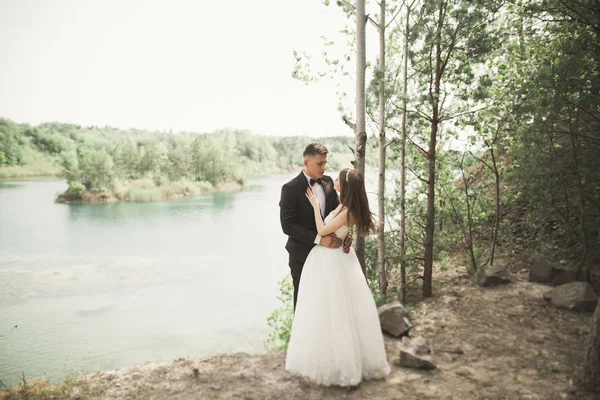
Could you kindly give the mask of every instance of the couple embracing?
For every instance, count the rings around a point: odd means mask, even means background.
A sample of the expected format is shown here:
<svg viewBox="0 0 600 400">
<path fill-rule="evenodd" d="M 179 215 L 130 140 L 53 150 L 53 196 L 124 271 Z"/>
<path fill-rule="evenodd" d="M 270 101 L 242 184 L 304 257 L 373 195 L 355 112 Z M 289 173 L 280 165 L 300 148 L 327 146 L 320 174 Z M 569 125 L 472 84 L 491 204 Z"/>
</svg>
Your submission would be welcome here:
<svg viewBox="0 0 600 400">
<path fill-rule="evenodd" d="M 294 288 L 294 319 L 286 357 L 286 369 L 301 374 L 322 385 L 356 386 L 364 379 L 383 378 L 390 370 L 386 355 L 377 309 L 359 262 L 354 251 L 350 246 L 352 239 L 349 233 L 352 227 L 358 235 L 365 236 L 373 232 L 374 224 L 369 208 L 363 178 L 359 172 L 353 169 L 343 169 L 335 181 L 324 174 L 326 168 L 328 151 L 321 143 L 311 143 L 303 150 L 304 168 L 299 175 L 283 186 L 279 205 L 282 229 L 289 237 L 286 245 Z"/>
</svg>

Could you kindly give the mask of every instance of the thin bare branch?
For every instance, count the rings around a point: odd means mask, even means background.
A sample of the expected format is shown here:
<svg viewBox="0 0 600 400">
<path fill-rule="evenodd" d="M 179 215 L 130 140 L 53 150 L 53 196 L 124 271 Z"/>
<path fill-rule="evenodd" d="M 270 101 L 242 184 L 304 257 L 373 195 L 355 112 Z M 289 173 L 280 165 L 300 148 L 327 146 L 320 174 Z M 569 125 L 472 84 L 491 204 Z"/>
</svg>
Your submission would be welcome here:
<svg viewBox="0 0 600 400">
<path fill-rule="evenodd" d="M 427 151 L 417 144 L 411 139 L 408 136 L 407 138 L 412 146 L 416 148 L 422 155 L 428 159 L 429 159 L 430 155 Z"/>
<path fill-rule="evenodd" d="M 400 6 L 399 6 L 397 11 L 396 13 L 385 26 L 384 29 L 387 29 L 392 22 L 394 22 L 394 21 L 403 8 L 405 4 L 405 2 L 404 0 Z"/>
<path fill-rule="evenodd" d="M 490 104 L 486 106 L 484 106 L 475 110 L 471 110 L 460 113 L 447 117 L 442 117 L 440 118 L 440 122 L 449 120 L 460 117 L 461 116 L 470 114 L 474 114 L 481 111 L 491 107 L 494 104 Z"/>
<path fill-rule="evenodd" d="M 432 121 L 431 117 L 430 117 L 422 111 L 418 109 L 413 110 L 407 109 L 406 111 L 413 114 L 416 114 L 423 118 L 429 122 L 433 122 Z M 398 111 L 403 111 L 403 107 L 398 105 L 392 100 L 390 98 L 390 102 Z"/>
<path fill-rule="evenodd" d="M 594 137 L 578 133 L 568 131 L 568 130 L 553 129 L 548 132 L 555 133 L 557 133 L 571 135 L 587 139 L 591 141 L 596 142 L 600 144 L 600 138 L 594 138 Z"/>
<path fill-rule="evenodd" d="M 420 245 L 424 247 L 425 246 L 424 242 L 419 241 L 419 240 L 411 235 L 407 232 L 405 234 L 407 238 Z"/>
<path fill-rule="evenodd" d="M 356 130 L 356 124 L 351 121 L 344 116 L 342 118 L 345 124 L 349 126 L 353 131 L 354 133 Z"/>
<path fill-rule="evenodd" d="M 418 150 L 421 154 L 427 158 L 429 158 L 429 153 L 419 145 L 413 141 L 409 136 L 406 137 L 410 144 Z M 395 131 L 400 134 L 402 134 L 402 133 L 399 129 L 394 127 L 395 126 L 389 126 L 387 127 Z"/>
<path fill-rule="evenodd" d="M 423 182 L 423 183 L 428 184 L 429 184 L 429 181 L 421 177 L 414 171 L 409 167 L 407 165 L 407 168 L 415 177 Z"/>
<path fill-rule="evenodd" d="M 494 173 L 495 173 L 495 170 L 482 158 L 477 156 L 471 151 L 468 152 L 476 159 L 482 163 L 489 169 Z"/>
</svg>

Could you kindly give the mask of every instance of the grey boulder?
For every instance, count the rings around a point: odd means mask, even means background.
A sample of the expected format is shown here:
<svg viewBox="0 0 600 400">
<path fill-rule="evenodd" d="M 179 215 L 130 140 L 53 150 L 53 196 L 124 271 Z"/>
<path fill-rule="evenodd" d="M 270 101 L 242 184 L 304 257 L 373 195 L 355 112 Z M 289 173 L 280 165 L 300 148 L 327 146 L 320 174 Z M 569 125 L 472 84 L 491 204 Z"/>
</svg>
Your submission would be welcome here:
<svg viewBox="0 0 600 400">
<path fill-rule="evenodd" d="M 382 305 L 378 310 L 381 327 L 383 331 L 397 337 L 408 334 L 408 333 L 412 327 L 410 320 L 408 310 L 398 301 Z"/>
<path fill-rule="evenodd" d="M 510 282 L 510 274 L 504 265 L 493 265 L 487 266 L 481 269 L 477 275 L 477 282 L 480 287 L 486 287 L 493 286 Z"/>
<path fill-rule="evenodd" d="M 556 307 L 579 311 L 594 311 L 598 301 L 598 297 L 595 293 L 592 286 L 586 282 L 573 282 L 562 285 L 556 287 L 544 294 L 544 298 L 549 299 Z"/>
</svg>

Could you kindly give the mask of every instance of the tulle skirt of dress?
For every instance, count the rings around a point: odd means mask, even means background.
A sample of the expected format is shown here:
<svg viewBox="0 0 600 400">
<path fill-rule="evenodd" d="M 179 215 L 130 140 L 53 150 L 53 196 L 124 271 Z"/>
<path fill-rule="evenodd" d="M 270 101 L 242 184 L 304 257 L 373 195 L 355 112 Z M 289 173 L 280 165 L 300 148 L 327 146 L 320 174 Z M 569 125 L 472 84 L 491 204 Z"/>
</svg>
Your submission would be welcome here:
<svg viewBox="0 0 600 400">
<path fill-rule="evenodd" d="M 296 309 L 286 359 L 286 369 L 310 378 L 321 385 L 355 386 L 363 379 L 381 378 L 389 374 L 390 369 L 387 359 L 377 309 L 370 290 L 362 272 L 359 262 L 353 249 L 347 254 L 340 249 L 331 249 L 316 245 L 311 251 L 304 265 L 300 283 Z"/>
</svg>

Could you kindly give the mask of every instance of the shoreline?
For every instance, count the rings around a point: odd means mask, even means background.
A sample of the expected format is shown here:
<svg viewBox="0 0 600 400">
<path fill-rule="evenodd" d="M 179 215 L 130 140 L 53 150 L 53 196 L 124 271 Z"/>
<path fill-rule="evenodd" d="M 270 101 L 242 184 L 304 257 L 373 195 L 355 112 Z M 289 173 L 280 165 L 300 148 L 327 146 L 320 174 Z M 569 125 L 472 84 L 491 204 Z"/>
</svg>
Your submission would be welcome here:
<svg viewBox="0 0 600 400">
<path fill-rule="evenodd" d="M 127 203 L 141 203 L 159 201 L 175 200 L 180 198 L 193 197 L 217 193 L 224 193 L 242 190 L 248 187 L 247 180 L 257 178 L 298 172 L 302 167 L 298 166 L 293 169 L 256 175 L 244 178 L 243 182 L 228 182 L 215 187 L 209 182 L 203 181 L 199 182 L 179 181 L 157 186 L 148 183 L 148 178 L 125 182 L 121 187 L 114 188 L 112 192 L 95 192 L 86 190 L 77 194 L 69 193 L 70 188 L 57 196 L 53 202 L 60 204 L 104 204 Z M 53 178 L 66 180 L 62 170 L 54 172 L 45 172 L 32 174 L 3 176 L 0 173 L 0 182 L 4 181 L 34 179 L 39 178 Z M 130 191 L 136 191 L 138 195 L 131 199 Z M 136 186 L 135 181 L 147 181 Z"/>
<path fill-rule="evenodd" d="M 32 175 L 10 176 L 0 176 L 0 181 L 15 180 L 27 179 L 46 178 L 62 178 L 64 177 L 60 174 L 54 174 L 48 173 L 50 174 L 38 174 Z"/>
<path fill-rule="evenodd" d="M 56 204 L 104 204 L 127 203 L 141 203 L 171 200 L 188 197 L 193 197 L 217 193 L 224 193 L 242 190 L 247 187 L 247 183 L 239 183 L 231 182 L 214 187 L 212 186 L 208 187 L 196 188 L 196 190 L 179 192 L 170 185 L 162 185 L 149 188 L 140 188 L 130 187 L 125 190 L 115 191 L 111 193 L 101 192 L 92 192 L 86 191 L 82 193 L 80 199 L 73 198 L 69 198 L 69 190 L 59 194 L 55 200 Z M 130 193 L 132 190 L 137 191 L 140 197 L 132 199 Z"/>
<path fill-rule="evenodd" d="M 464 266 L 456 265 L 438 276 L 439 290 L 434 297 L 417 302 L 411 310 L 412 329 L 410 337 L 423 336 L 431 350 L 430 357 L 437 366 L 435 370 L 422 370 L 399 367 L 398 362 L 402 339 L 384 335 L 385 346 L 392 373 L 384 379 L 364 381 L 352 389 L 335 386 L 320 386 L 302 377 L 285 370 L 285 352 L 219 354 L 197 358 L 180 358 L 167 362 L 146 362 L 115 370 L 92 372 L 84 376 L 68 378 L 55 384 L 36 379 L 0 390 L 0 399 L 47 398 L 61 399 L 104 400 L 141 398 L 150 400 L 169 399 L 285 399 L 300 400 L 340 399 L 350 400 L 400 398 L 414 400 L 428 398 L 494 399 L 499 398 L 559 398 L 595 399 L 596 394 L 584 392 L 579 384 L 581 351 L 586 341 L 591 313 L 548 307 L 543 295 L 551 286 L 527 281 L 529 271 L 511 267 L 511 284 L 482 289 L 464 271 Z M 536 329 L 524 329 L 522 320 L 530 321 L 528 327 L 535 325 Z"/>
<path fill-rule="evenodd" d="M 0 181 L 29 178 L 36 178 L 61 177 L 64 173 L 64 169 L 60 166 L 52 164 L 35 164 L 23 166 L 8 166 L 0 167 Z"/>
<path fill-rule="evenodd" d="M 98 192 L 85 190 L 74 193 L 70 192 L 70 188 L 57 195 L 53 202 L 60 204 L 104 204 L 127 203 L 140 203 L 173 200 L 188 197 L 195 197 L 209 194 L 233 192 L 243 190 L 249 187 L 248 180 L 265 177 L 298 172 L 299 167 L 293 169 L 249 176 L 250 177 L 213 186 L 209 181 L 177 181 L 157 186 L 147 178 L 123 182 L 117 185 L 112 191 Z M 54 173 L 50 172 L 27 175 L 20 175 L 0 176 L 0 182 L 47 178 L 67 180 L 62 171 Z"/>
</svg>

